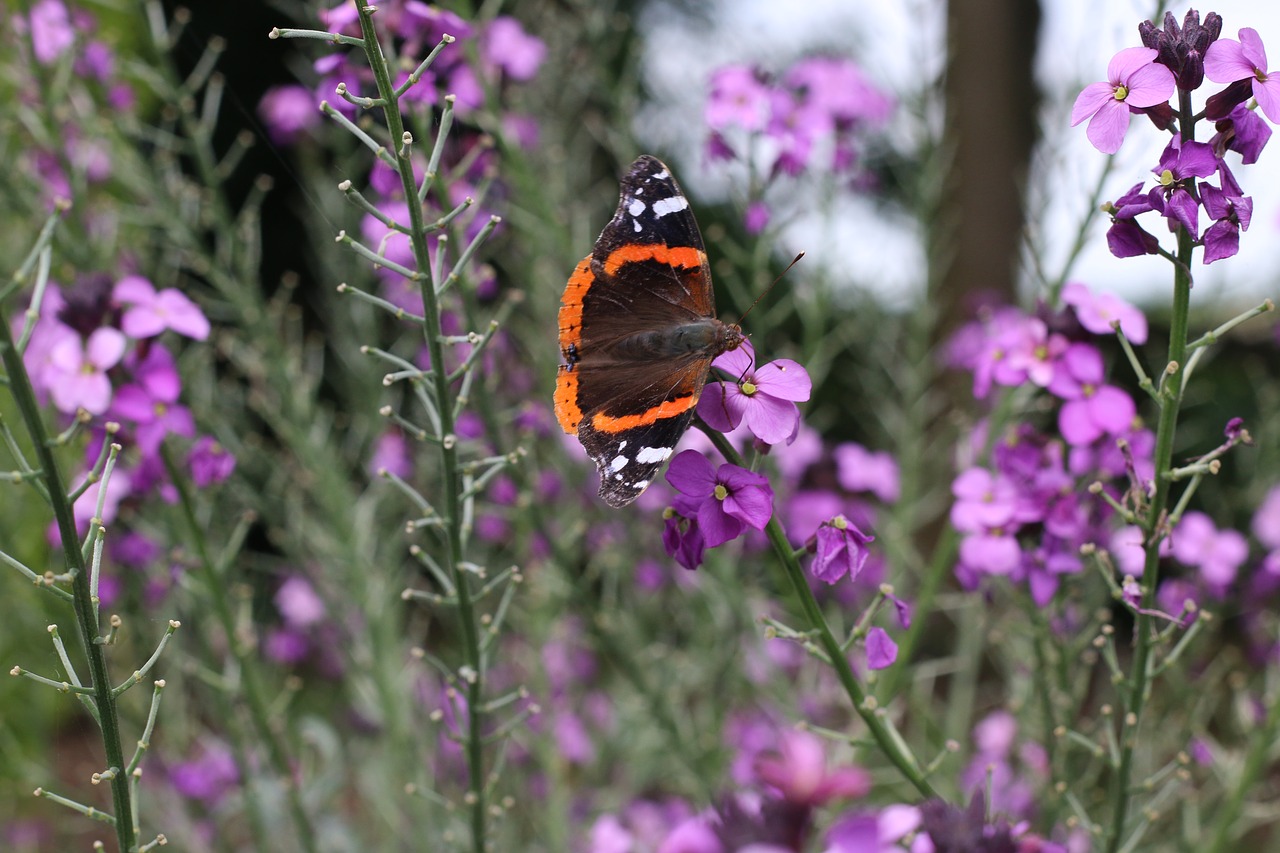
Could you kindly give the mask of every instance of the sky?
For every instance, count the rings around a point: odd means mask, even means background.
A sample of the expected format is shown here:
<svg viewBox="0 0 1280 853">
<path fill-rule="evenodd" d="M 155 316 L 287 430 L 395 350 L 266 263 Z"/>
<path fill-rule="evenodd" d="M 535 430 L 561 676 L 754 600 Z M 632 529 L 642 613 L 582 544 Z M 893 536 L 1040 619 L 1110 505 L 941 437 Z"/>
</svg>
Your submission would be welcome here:
<svg viewBox="0 0 1280 853">
<path fill-rule="evenodd" d="M 708 20 L 690 20 L 676 7 L 653 3 L 646 20 L 646 74 L 655 102 L 636 119 L 639 138 L 670 157 L 683 183 L 696 198 L 719 201 L 730 194 L 727 176 L 708 173 L 701 156 L 701 112 L 711 71 L 724 64 L 743 61 L 778 71 L 806 52 L 823 52 L 852 56 L 886 90 L 905 98 L 936 77 L 942 63 L 943 21 L 941 0 L 855 4 L 842 0 L 805 0 L 784 4 L 768 0 L 714 0 L 700 5 Z M 1050 200 L 1036 218 L 1048 270 L 1060 268 L 1086 202 L 1080 188 L 1093 186 L 1107 159 L 1086 141 L 1085 125 L 1069 128 L 1070 105 L 1083 85 L 1105 79 L 1108 60 L 1120 49 L 1140 45 L 1136 24 L 1156 14 L 1156 4 L 1097 0 L 1042 0 L 1043 15 L 1036 73 L 1045 97 L 1041 115 L 1043 140 L 1033 162 L 1032 181 L 1042 182 L 1040 196 Z M 875 281 L 876 292 L 889 306 L 906 307 L 919 295 L 925 271 L 922 247 L 910 220 L 888 221 L 866 201 L 844 195 L 829 209 L 814 196 L 814 213 L 789 224 L 779 237 L 781 257 L 803 249 L 838 282 Z M 1280 292 L 1280 192 L 1268 193 L 1269 188 L 1280 188 L 1280 131 L 1254 166 L 1232 169 L 1254 204 L 1253 222 L 1237 257 L 1194 269 L 1197 292 L 1212 292 L 1227 305 L 1242 309 Z M 1072 277 L 1144 305 L 1165 301 L 1171 278 L 1167 262 L 1157 258 L 1115 259 L 1105 247 L 1106 217 L 1099 217 Z M 1148 179 L 1166 140 L 1145 120 L 1134 119 L 1105 186 L 1104 198 L 1114 199 L 1142 179 Z M 1280 69 L 1280 4 L 1225 0 L 1200 12 L 1217 11 L 1224 19 L 1223 36 L 1237 39 L 1239 27 L 1256 28 Z M 1189 5 L 1169 6 L 1180 21 Z M 1206 80 L 1205 95 L 1222 88 Z M 893 129 L 900 133 L 919 132 L 910 125 Z"/>
</svg>

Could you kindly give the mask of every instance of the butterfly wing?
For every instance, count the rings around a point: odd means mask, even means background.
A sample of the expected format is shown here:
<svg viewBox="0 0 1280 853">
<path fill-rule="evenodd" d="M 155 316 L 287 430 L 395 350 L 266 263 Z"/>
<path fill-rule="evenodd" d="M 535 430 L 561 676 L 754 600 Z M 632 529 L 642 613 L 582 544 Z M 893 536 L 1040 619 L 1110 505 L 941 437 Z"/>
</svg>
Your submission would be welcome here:
<svg viewBox="0 0 1280 853">
<path fill-rule="evenodd" d="M 715 353 L 711 348 L 672 349 L 664 343 L 664 332 L 683 326 L 716 330 L 713 291 L 703 242 L 689 204 L 667 167 L 656 158 L 645 155 L 635 161 L 622 181 L 618 211 L 599 237 L 593 253 L 578 264 L 566 287 L 559 316 L 561 351 L 566 363 L 560 366 L 555 397 L 557 417 L 564 431 L 577 434 L 602 475 L 601 496 L 612 506 L 623 506 L 636 498 L 658 473 L 688 425 Z"/>
</svg>

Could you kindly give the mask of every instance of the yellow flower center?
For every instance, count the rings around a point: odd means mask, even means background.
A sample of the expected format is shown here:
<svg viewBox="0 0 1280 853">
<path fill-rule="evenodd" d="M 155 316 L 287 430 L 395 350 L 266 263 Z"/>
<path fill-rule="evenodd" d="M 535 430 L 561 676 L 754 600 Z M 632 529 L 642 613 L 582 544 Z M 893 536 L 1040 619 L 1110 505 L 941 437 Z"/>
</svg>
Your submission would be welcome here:
<svg viewBox="0 0 1280 853">
<path fill-rule="evenodd" d="M 714 495 L 717 500 L 722 501 L 726 499 L 729 493 L 725 486 L 717 484 L 714 490 Z"/>
<path fill-rule="evenodd" d="M 757 386 L 752 382 L 748 380 L 743 382 L 740 387 L 743 393 L 748 396 L 752 396 L 757 390 Z"/>
<path fill-rule="evenodd" d="M 1158 179 L 1163 186 L 1167 187 L 1172 185 L 1175 181 L 1174 176 L 1170 169 L 1165 169 L 1160 174 Z"/>
<path fill-rule="evenodd" d="M 1124 101 L 1127 97 L 1129 91 L 1127 87 L 1123 85 L 1120 85 L 1115 88 L 1114 95 L 1115 99 L 1119 101 Z"/>
</svg>

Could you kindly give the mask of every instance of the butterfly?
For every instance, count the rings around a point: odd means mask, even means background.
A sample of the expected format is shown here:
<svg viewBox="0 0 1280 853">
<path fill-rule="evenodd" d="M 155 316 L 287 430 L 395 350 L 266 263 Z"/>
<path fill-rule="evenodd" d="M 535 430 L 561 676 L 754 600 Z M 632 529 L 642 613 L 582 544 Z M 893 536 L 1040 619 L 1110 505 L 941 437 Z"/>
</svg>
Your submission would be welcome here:
<svg viewBox="0 0 1280 853">
<path fill-rule="evenodd" d="M 554 398 L 557 419 L 564 432 L 576 435 L 601 474 L 600 496 L 610 507 L 624 507 L 643 493 L 662 468 L 691 421 L 714 358 L 741 345 L 745 338 L 739 326 L 716 319 L 711 277 L 704 245 L 690 205 L 668 168 L 655 156 L 641 155 L 622 179 L 618 210 L 599 236 L 592 253 L 578 263 L 567 283 L 559 312 L 559 343 L 563 362 L 559 367 Z"/>
</svg>

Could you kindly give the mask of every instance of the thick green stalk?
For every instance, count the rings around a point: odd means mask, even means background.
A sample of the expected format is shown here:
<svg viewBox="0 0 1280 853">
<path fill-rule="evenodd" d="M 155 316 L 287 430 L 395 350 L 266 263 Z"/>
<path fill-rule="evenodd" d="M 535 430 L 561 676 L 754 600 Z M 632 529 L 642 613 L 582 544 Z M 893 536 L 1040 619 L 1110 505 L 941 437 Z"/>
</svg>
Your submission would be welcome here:
<svg viewBox="0 0 1280 853">
<path fill-rule="evenodd" d="M 0 304 L 0 352 L 8 377 L 10 390 L 20 411 L 36 453 L 56 520 L 68 570 L 72 577 L 73 605 L 91 676 L 94 703 L 97 708 L 107 767 L 116 771 L 110 783 L 112 793 L 115 829 L 120 851 L 131 851 L 137 843 L 133 825 L 129 781 L 122 747 L 116 701 L 113 695 L 103 647 L 100 640 L 97 608 L 92 595 L 89 576 L 81 550 L 72 507 L 61 472 L 54 457 L 33 388 L 12 335 L 8 314 Z"/>
<path fill-rule="evenodd" d="M 486 806 L 481 713 L 484 675 L 479 633 L 468 573 L 463 568 L 461 485 L 458 468 L 457 442 L 454 433 L 454 405 L 442 343 L 441 310 L 435 289 L 427 271 L 431 269 L 421 204 L 408 204 L 410 235 L 424 311 L 423 332 L 430 358 L 435 403 L 438 410 L 441 440 L 438 445 L 445 503 L 443 509 L 446 551 L 444 562 L 452 576 L 456 592 L 468 672 L 465 677 L 467 705 L 466 753 L 469 772 L 467 803 L 470 810 L 472 847 L 478 853 L 485 850 L 485 820 Z M 403 143 L 405 127 L 387 64 L 367 5 L 361 0 L 354 0 L 359 13 L 366 55 L 377 84 L 379 96 L 387 101 L 382 107 L 406 199 L 418 198 L 408 146 Z"/>
<path fill-rule="evenodd" d="M 1154 460 L 1155 492 L 1142 524 L 1145 546 L 1145 559 L 1142 579 L 1143 601 L 1135 623 L 1135 649 L 1130 671 L 1130 691 L 1121 723 L 1120 761 L 1112 782 L 1111 801 L 1115 810 L 1107 847 L 1108 853 L 1116 853 L 1123 843 L 1131 796 L 1130 789 L 1135 748 L 1143 710 L 1149 689 L 1150 658 L 1155 639 L 1150 613 L 1155 609 L 1155 597 L 1159 571 L 1160 545 L 1169 532 L 1165 527 L 1173 482 L 1167 475 L 1171 467 L 1174 440 L 1182 393 L 1183 370 L 1186 366 L 1191 282 L 1190 267 L 1194 247 L 1192 236 L 1180 227 L 1178 234 L 1177 262 L 1174 266 L 1174 293 L 1166 374 L 1160 390 L 1161 406 L 1157 428 Z M 1195 137 L 1189 93 L 1179 90 L 1180 124 L 1183 141 L 1189 141 Z"/>
</svg>

